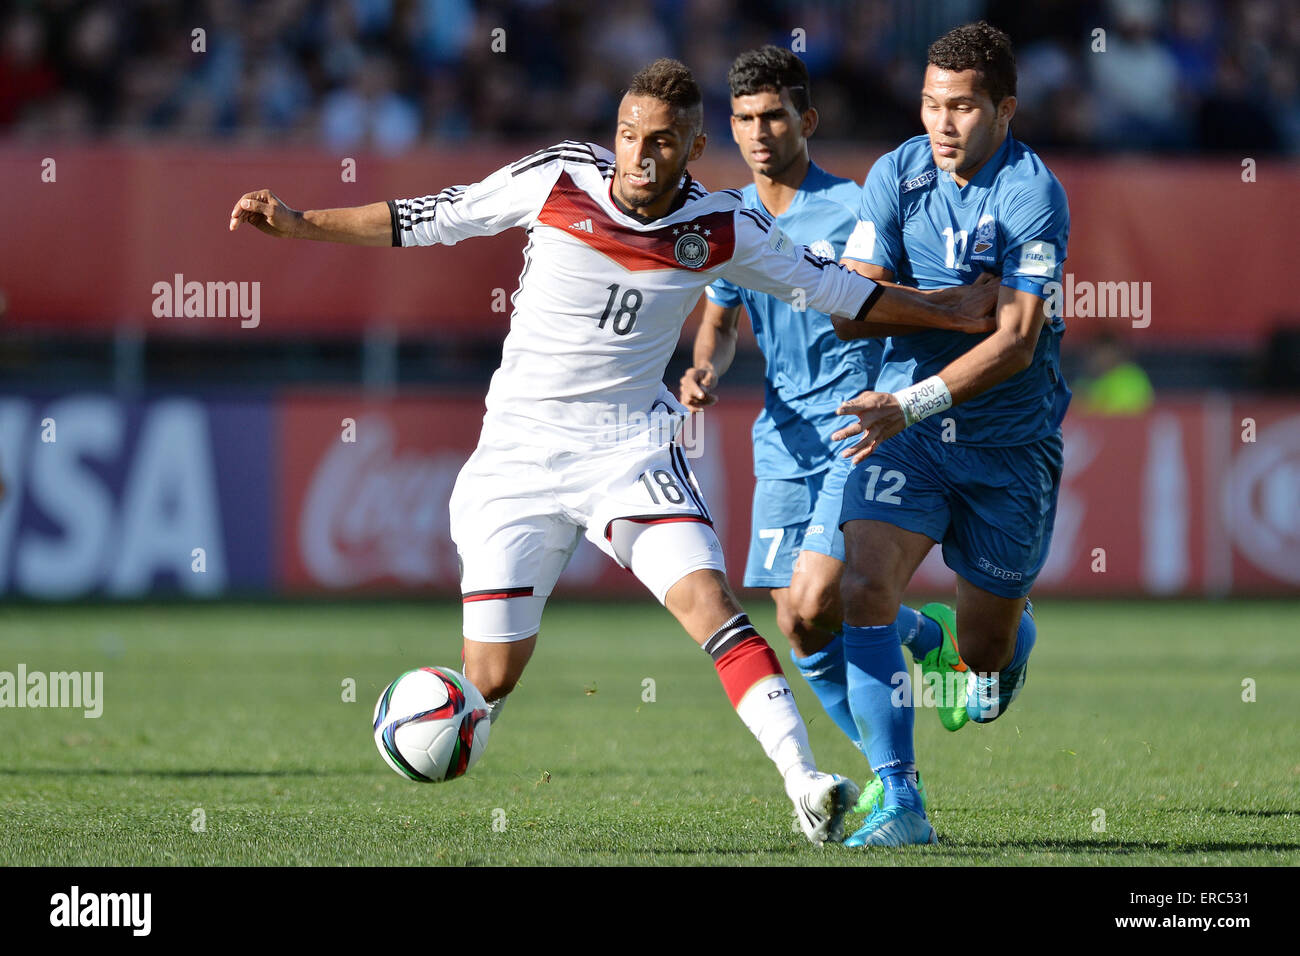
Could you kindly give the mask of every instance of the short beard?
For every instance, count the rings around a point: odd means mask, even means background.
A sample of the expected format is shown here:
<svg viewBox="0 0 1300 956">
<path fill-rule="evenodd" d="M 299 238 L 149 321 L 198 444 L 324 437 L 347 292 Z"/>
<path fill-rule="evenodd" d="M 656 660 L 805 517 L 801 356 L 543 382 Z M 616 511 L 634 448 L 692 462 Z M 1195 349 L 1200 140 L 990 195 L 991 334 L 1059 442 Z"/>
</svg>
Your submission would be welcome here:
<svg viewBox="0 0 1300 956">
<path fill-rule="evenodd" d="M 620 177 L 619 199 L 630 209 L 641 209 L 653 204 L 659 200 L 677 186 L 685 171 L 685 164 L 670 177 L 665 180 L 656 179 L 655 184 L 666 183 L 660 191 L 651 196 L 633 197 L 625 195 L 622 191 L 622 181 Z"/>
<path fill-rule="evenodd" d="M 641 209 L 650 206 L 661 198 L 667 190 L 651 196 L 637 197 L 630 197 L 625 195 L 620 191 L 619 199 L 629 208 L 634 209 Z"/>
</svg>

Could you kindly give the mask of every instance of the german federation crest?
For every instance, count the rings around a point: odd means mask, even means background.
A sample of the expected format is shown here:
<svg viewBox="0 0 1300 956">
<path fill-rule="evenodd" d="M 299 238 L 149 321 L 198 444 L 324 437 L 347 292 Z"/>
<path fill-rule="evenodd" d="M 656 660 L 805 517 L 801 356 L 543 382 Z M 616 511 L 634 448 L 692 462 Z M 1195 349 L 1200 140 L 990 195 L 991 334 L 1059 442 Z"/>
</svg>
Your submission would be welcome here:
<svg viewBox="0 0 1300 956">
<path fill-rule="evenodd" d="M 699 234 L 689 232 L 680 236 L 675 243 L 674 251 L 675 257 L 679 264 L 686 268 L 697 269 L 704 265 L 709 256 L 710 250 L 707 240 Z"/>
</svg>

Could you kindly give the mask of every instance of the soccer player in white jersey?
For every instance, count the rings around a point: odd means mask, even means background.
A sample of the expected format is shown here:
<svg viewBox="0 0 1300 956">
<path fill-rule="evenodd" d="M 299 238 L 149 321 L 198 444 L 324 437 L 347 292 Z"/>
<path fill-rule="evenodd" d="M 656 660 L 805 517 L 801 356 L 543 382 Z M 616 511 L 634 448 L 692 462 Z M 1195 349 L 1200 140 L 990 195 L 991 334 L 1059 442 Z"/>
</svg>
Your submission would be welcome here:
<svg viewBox="0 0 1300 956">
<path fill-rule="evenodd" d="M 661 382 L 685 318 L 705 287 L 719 277 L 788 298 L 798 295 L 838 323 L 864 320 L 970 331 L 989 329 L 993 298 L 977 287 L 956 304 L 936 304 L 909 290 L 887 289 L 797 245 L 732 190 L 709 194 L 685 170 L 705 149 L 700 91 L 687 67 L 665 58 L 637 73 L 620 104 L 614 154 L 593 144 L 566 142 L 524 158 L 469 186 L 452 186 L 435 195 L 339 209 L 295 211 L 266 188 L 246 193 L 231 210 L 230 230 L 246 221 L 268 235 L 379 246 L 448 244 L 521 226 L 529 238 L 500 367 L 491 380 L 479 445 L 461 472 L 451 498 L 451 532 L 462 562 L 465 673 L 490 703 L 494 720 L 534 651 L 545 601 L 583 535 L 638 577 L 712 659 L 736 711 L 780 771 L 805 833 L 813 843 L 842 840 L 844 815 L 859 794 L 851 780 L 817 771 L 802 720 L 773 651 L 753 627 L 729 587 L 709 512 L 673 433 L 685 411 Z"/>
</svg>

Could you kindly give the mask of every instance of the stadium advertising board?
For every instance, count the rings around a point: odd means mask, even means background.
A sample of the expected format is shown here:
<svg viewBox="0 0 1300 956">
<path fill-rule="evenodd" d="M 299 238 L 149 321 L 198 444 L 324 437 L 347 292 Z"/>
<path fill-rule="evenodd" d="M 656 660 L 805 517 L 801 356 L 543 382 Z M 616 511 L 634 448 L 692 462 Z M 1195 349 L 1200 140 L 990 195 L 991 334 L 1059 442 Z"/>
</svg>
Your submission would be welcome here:
<svg viewBox="0 0 1300 956">
<path fill-rule="evenodd" d="M 0 594 L 40 599 L 336 593 L 456 593 L 459 563 L 448 532 L 448 502 L 457 474 L 476 443 L 483 410 L 481 399 L 429 395 L 370 402 L 359 393 L 265 395 L 246 399 L 161 395 L 126 400 L 100 393 L 0 395 L 0 472 L 7 490 L 0 504 Z M 1210 399 L 1161 402 L 1145 415 L 1108 418 L 1071 414 L 1066 421 L 1066 463 L 1052 552 L 1035 593 L 1094 595 L 1288 594 L 1300 587 L 1300 404 Z M 753 480 L 750 428 L 757 401 L 734 393 L 709 412 L 699 436 L 704 454 L 691 462 L 710 506 L 734 576 L 744 566 Z M 637 581 L 584 542 L 556 592 L 576 596 L 641 595 Z M 936 548 L 915 578 L 916 589 L 948 591 L 953 581 Z"/>
<path fill-rule="evenodd" d="M 1300 408 L 1293 403 L 1230 403 L 1214 399 L 1161 403 L 1145 415 L 1126 417 L 1069 416 L 1066 423 L 1066 465 L 1051 555 L 1037 592 L 1080 595 L 1286 593 L 1300 583 Z M 286 466 L 278 504 L 281 582 L 289 591 L 425 589 L 456 590 L 457 561 L 447 533 L 447 502 L 458 471 L 474 447 L 483 406 L 477 400 L 411 399 L 364 407 L 359 398 L 287 399 L 279 418 Z M 753 480 L 750 427 L 757 403 L 732 395 L 707 414 L 703 456 L 692 463 L 714 515 L 733 574 L 744 566 Z M 561 581 L 558 592 L 584 596 L 641 593 L 638 583 L 584 543 Z M 917 588 L 949 590 L 953 579 L 935 548 L 914 581 Z M 342 441 L 342 422 L 353 416 L 357 422 L 355 444 Z"/>
<path fill-rule="evenodd" d="M 133 598 L 154 595 L 213 597 L 240 592 L 263 592 L 272 586 L 268 529 L 273 457 L 269 442 L 269 407 L 266 399 L 229 400 L 171 396 L 123 400 L 99 392 L 42 396 L 0 395 L 0 471 L 7 491 L 0 503 L 0 593 L 43 599 L 94 597 Z"/>
</svg>

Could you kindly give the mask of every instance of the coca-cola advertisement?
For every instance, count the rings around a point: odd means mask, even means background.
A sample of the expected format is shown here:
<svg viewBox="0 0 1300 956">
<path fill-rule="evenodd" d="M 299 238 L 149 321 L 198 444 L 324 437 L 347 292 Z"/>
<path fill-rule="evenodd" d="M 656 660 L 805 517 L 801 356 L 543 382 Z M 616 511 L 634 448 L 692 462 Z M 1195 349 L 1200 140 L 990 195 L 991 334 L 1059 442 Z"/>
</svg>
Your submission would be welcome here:
<svg viewBox="0 0 1300 956">
<path fill-rule="evenodd" d="M 448 501 L 456 476 L 475 444 L 483 404 L 474 401 L 405 399 L 388 403 L 369 403 L 357 398 L 290 398 L 281 404 L 279 416 L 283 467 L 277 507 L 281 556 L 277 563 L 283 586 L 290 590 L 384 588 L 454 589 L 458 581 L 457 555 L 449 536 Z"/>
<path fill-rule="evenodd" d="M 449 500 L 457 475 L 476 445 L 485 409 L 482 398 L 407 397 L 387 402 L 367 402 L 359 396 L 300 395 L 281 403 L 279 419 L 284 464 L 278 502 L 281 584 L 289 591 L 339 590 L 382 591 L 417 589 L 456 593 L 459 581 L 457 552 L 449 534 Z M 691 429 L 704 455 L 692 459 L 692 467 L 706 497 L 732 567 L 743 567 L 752 479 L 749 434 L 754 408 L 748 400 L 727 410 L 707 413 L 708 424 Z M 561 579 L 557 592 L 590 596 L 641 592 L 639 582 L 584 540 Z"/>
</svg>

